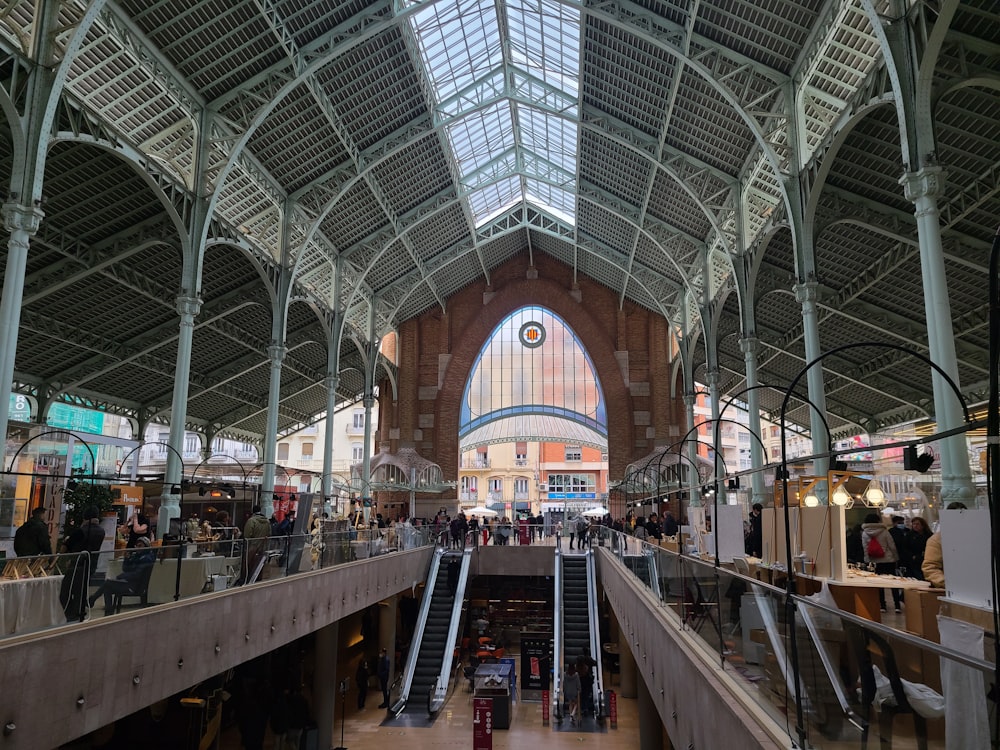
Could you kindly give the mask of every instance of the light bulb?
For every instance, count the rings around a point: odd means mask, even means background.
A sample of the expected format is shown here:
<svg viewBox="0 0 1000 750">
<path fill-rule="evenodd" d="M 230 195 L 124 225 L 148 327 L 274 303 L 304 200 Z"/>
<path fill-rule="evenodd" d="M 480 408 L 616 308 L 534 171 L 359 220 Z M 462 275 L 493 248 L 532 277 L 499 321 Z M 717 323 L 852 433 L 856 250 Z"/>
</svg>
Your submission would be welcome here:
<svg viewBox="0 0 1000 750">
<path fill-rule="evenodd" d="M 873 479 L 865 493 L 865 497 L 870 506 L 877 507 L 884 505 L 885 501 L 885 495 L 880 486 L 877 479 Z"/>
<path fill-rule="evenodd" d="M 840 506 L 844 506 L 848 504 L 851 498 L 849 493 L 846 490 L 843 485 L 839 485 L 834 492 L 832 498 L 835 505 Z"/>
<path fill-rule="evenodd" d="M 813 493 L 809 492 L 802 501 L 806 507 L 815 507 L 819 505 L 819 500 L 817 496 Z"/>
</svg>

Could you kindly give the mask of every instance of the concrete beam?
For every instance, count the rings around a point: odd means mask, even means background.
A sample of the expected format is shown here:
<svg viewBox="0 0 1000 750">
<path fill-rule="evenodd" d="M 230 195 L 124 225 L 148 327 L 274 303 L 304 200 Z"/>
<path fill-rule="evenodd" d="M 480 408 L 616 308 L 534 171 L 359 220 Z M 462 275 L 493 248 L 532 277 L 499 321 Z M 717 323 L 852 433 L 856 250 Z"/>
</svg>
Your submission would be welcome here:
<svg viewBox="0 0 1000 750">
<path fill-rule="evenodd" d="M 717 655 L 708 653 L 703 643 L 689 631 L 680 629 L 678 621 L 643 587 L 634 583 L 635 579 L 606 549 L 597 548 L 597 561 L 601 584 L 620 626 L 622 635 L 635 659 L 637 669 L 645 683 L 673 747 L 763 749 L 773 750 L 791 747 L 791 737 L 753 704 L 752 700 L 729 675 L 720 670 Z"/>
<path fill-rule="evenodd" d="M 201 596 L 130 613 L 0 641 L 0 685 L 6 685 L 0 705 L 0 724 L 16 727 L 0 743 L 3 750 L 26 750 L 59 746 L 195 684 L 320 629 L 425 580 L 434 548 L 424 547 L 209 595 Z"/>
</svg>

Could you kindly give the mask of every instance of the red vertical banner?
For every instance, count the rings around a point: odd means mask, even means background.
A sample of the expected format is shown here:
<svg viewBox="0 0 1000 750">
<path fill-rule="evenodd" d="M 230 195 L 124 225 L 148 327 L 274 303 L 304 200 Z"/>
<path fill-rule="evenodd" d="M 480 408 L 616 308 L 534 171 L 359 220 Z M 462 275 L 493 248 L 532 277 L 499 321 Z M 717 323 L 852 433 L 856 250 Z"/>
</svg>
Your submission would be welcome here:
<svg viewBox="0 0 1000 750">
<path fill-rule="evenodd" d="M 545 689 L 542 693 L 542 716 L 543 726 L 548 726 L 550 721 L 549 691 Z"/>
<path fill-rule="evenodd" d="M 473 698 L 473 750 L 492 750 L 493 746 L 492 738 L 493 726 L 493 698 Z"/>
<path fill-rule="evenodd" d="M 617 697 L 615 691 L 609 691 L 608 698 L 609 696 L 609 719 L 611 728 L 617 728 Z"/>
</svg>

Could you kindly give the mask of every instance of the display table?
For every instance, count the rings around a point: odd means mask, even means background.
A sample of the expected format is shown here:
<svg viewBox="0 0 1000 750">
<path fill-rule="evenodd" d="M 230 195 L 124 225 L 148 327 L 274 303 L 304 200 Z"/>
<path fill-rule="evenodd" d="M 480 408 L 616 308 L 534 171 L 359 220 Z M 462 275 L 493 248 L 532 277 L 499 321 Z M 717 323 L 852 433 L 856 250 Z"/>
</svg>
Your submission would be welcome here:
<svg viewBox="0 0 1000 750">
<path fill-rule="evenodd" d="M 512 715 L 512 700 L 511 681 L 512 665 L 508 663 L 498 663 L 494 664 L 482 664 L 478 666 L 474 675 L 474 698 L 491 698 L 493 702 L 493 728 L 498 729 L 509 729 Z"/>
<path fill-rule="evenodd" d="M 180 598 L 200 595 L 213 575 L 225 575 L 227 558 L 221 555 L 213 555 L 190 558 L 180 558 Z M 177 586 L 177 568 L 178 558 L 169 558 L 155 561 L 149 584 L 147 601 L 151 604 L 173 602 Z M 109 561 L 107 576 L 112 579 L 122 572 L 122 559 Z"/>
<path fill-rule="evenodd" d="M 15 634 L 32 632 L 66 623 L 66 617 L 59 598 L 63 575 L 50 576 L 12 580 L 0 580 L 0 625 L 2 629 L 0 637 Z"/>
<path fill-rule="evenodd" d="M 881 622 L 880 600 L 878 594 L 880 589 L 927 589 L 931 587 L 930 582 L 909 578 L 887 575 L 848 573 L 844 580 L 832 579 L 808 574 L 796 573 L 795 578 L 798 583 L 799 593 L 808 595 L 818 592 L 825 581 L 838 606 L 843 610 L 865 618 L 874 622 Z"/>
</svg>

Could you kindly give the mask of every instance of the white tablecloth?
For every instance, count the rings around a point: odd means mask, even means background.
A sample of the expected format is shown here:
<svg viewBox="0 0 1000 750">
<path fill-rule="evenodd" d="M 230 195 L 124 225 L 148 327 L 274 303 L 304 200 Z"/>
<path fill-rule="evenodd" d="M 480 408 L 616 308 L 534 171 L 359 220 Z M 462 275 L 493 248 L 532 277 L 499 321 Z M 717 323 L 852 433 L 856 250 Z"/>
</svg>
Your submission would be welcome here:
<svg viewBox="0 0 1000 750">
<path fill-rule="evenodd" d="M 3 635 L 31 632 L 66 623 L 66 619 L 59 597 L 63 576 L 59 575 L 39 578 L 12 580 L 0 580 L 0 623 Z"/>
<path fill-rule="evenodd" d="M 226 558 L 221 555 L 199 557 L 181 559 L 180 598 L 194 596 L 202 593 L 206 583 L 212 575 L 224 574 L 226 570 Z M 177 557 L 156 561 L 151 575 L 148 592 L 148 601 L 150 604 L 172 602 L 177 586 Z M 121 573 L 122 559 L 116 559 L 109 563 L 107 574 L 111 579 Z"/>
</svg>

